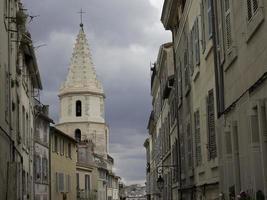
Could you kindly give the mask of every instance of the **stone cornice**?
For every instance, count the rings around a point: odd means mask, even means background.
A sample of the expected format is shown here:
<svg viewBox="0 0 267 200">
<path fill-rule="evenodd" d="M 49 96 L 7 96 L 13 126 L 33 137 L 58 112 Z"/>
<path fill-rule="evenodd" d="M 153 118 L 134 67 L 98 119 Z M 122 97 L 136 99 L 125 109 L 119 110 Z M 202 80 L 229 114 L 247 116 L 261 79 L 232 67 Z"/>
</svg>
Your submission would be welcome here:
<svg viewBox="0 0 267 200">
<path fill-rule="evenodd" d="M 70 96 L 75 95 L 79 94 L 77 95 L 82 95 L 89 94 L 97 96 L 103 96 L 101 97 L 105 98 L 105 94 L 101 92 L 92 91 L 88 90 L 62 90 L 64 91 L 60 91 L 58 95 L 60 99 L 63 96 Z"/>
</svg>

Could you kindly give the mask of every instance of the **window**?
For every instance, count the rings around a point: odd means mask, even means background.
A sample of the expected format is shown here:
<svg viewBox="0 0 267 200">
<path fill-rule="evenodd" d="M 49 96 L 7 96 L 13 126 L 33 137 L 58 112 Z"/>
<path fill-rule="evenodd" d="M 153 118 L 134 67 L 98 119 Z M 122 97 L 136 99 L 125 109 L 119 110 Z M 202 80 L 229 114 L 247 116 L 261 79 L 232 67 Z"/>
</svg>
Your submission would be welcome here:
<svg viewBox="0 0 267 200">
<path fill-rule="evenodd" d="M 80 129 L 76 129 L 75 132 L 75 138 L 77 142 L 80 142 L 81 140 L 81 130 Z"/>
<path fill-rule="evenodd" d="M 178 163 L 178 142 L 177 138 L 176 138 L 174 143 L 172 147 L 172 164 L 175 166 L 172 171 L 173 171 L 173 181 L 175 184 L 178 180 L 178 169 L 177 171 Z"/>
<path fill-rule="evenodd" d="M 185 86 L 186 90 L 189 89 L 190 85 L 190 73 L 188 63 L 188 55 L 187 50 L 185 50 L 184 55 L 184 70 L 185 76 L 184 74 L 185 78 Z"/>
<path fill-rule="evenodd" d="M 35 181 L 39 182 L 40 180 L 41 182 L 41 159 L 39 155 L 34 155 L 34 165 L 35 171 L 34 175 Z"/>
<path fill-rule="evenodd" d="M 205 31 L 205 11 L 204 2 L 202 2 L 206 0 L 202 0 L 201 3 L 201 26 L 202 32 L 201 30 L 202 42 L 201 40 L 202 46 L 202 52 L 204 52 L 206 48 L 206 44 Z"/>
<path fill-rule="evenodd" d="M 194 35 L 194 53 L 195 51 L 194 57 L 195 55 L 194 60 L 196 65 L 199 65 L 200 61 L 200 54 L 199 39 L 199 31 L 198 18 L 196 18 L 194 25 L 193 31 Z"/>
<path fill-rule="evenodd" d="M 58 192 L 64 192 L 64 174 L 62 173 L 56 173 L 56 177 L 57 189 Z"/>
<path fill-rule="evenodd" d="M 43 183 L 47 183 L 48 181 L 48 159 L 45 157 L 43 157 L 42 160 L 42 173 Z"/>
<path fill-rule="evenodd" d="M 208 111 L 207 115 L 208 119 L 207 118 L 208 124 L 208 147 L 209 159 L 213 159 L 217 157 L 216 137 L 215 130 L 215 118 L 214 101 L 214 94 L 213 90 L 211 90 L 208 92 L 207 105 L 207 111 Z"/>
<path fill-rule="evenodd" d="M 255 15 L 258 10 L 259 6 L 258 0 L 247 0 L 247 13 L 248 21 L 252 19 L 251 18 Z"/>
<path fill-rule="evenodd" d="M 62 137 L 60 140 L 60 154 L 63 155 L 64 155 L 64 140 Z"/>
<path fill-rule="evenodd" d="M 188 164 L 188 168 L 192 168 L 193 167 L 193 163 L 192 148 L 192 144 L 191 129 L 191 125 L 189 122 L 187 125 L 187 152 Z"/>
<path fill-rule="evenodd" d="M 85 175 L 85 191 L 90 191 L 90 175 Z"/>
<path fill-rule="evenodd" d="M 76 187 L 78 191 L 80 189 L 79 180 L 79 173 L 76 173 Z"/>
<path fill-rule="evenodd" d="M 54 146 L 54 152 L 58 152 L 59 151 L 58 144 L 58 138 L 55 134 L 54 136 L 54 143 L 53 148 Z"/>
<path fill-rule="evenodd" d="M 24 169 L 22 172 L 22 192 L 23 196 L 26 195 L 26 180 L 27 182 L 26 177 L 26 173 Z"/>
<path fill-rule="evenodd" d="M 10 81 L 9 77 L 10 78 L 8 67 L 5 63 L 5 89 L 6 87 L 5 92 L 6 92 L 5 97 L 5 119 L 8 123 L 9 121 L 9 112 L 10 96 L 10 86 L 9 79 Z"/>
<path fill-rule="evenodd" d="M 70 175 L 65 175 L 65 192 L 70 192 L 71 188 L 71 179 Z"/>
<path fill-rule="evenodd" d="M 77 101 L 76 102 L 76 116 L 78 117 L 82 116 L 82 104 L 80 100 L 79 100 Z"/>
<path fill-rule="evenodd" d="M 196 158 L 195 163 L 196 161 L 196 166 L 197 166 L 201 165 L 202 159 L 201 150 L 201 146 L 200 129 L 200 117 L 199 110 L 194 113 L 195 130 L 195 144 Z"/>
<path fill-rule="evenodd" d="M 211 39 L 212 33 L 212 13 L 211 0 L 207 0 L 207 6 L 208 20 L 208 35 Z"/>
<path fill-rule="evenodd" d="M 43 129 L 44 127 L 43 136 L 43 141 L 46 145 L 48 141 L 48 125 L 44 120 L 43 122 Z"/>
<path fill-rule="evenodd" d="M 26 135 L 25 133 L 26 138 L 26 142 L 27 148 L 29 148 L 30 142 L 29 126 L 29 120 L 28 113 L 26 113 L 26 117 L 25 121 L 26 119 L 25 124 L 25 131 Z"/>
<path fill-rule="evenodd" d="M 257 106 L 253 108 L 253 113 L 254 111 L 253 115 L 250 116 L 250 120 L 251 132 L 251 142 L 254 143 L 259 143 L 260 139 L 259 130 L 259 121 L 258 112 L 258 108 Z"/>
<path fill-rule="evenodd" d="M 71 143 L 68 143 L 67 151 L 67 155 L 70 159 L 71 157 L 71 152 L 72 154 L 71 149 Z"/>
<path fill-rule="evenodd" d="M 225 17 L 225 30 L 226 38 L 225 36 L 226 42 L 226 50 L 230 50 L 232 46 L 232 31 L 231 14 L 231 0 L 226 0 L 224 1 Z"/>
<path fill-rule="evenodd" d="M 23 142 L 24 146 L 26 143 L 26 138 L 25 125 L 26 125 L 25 120 L 25 109 L 23 105 L 22 108 L 22 130 Z"/>
<path fill-rule="evenodd" d="M 232 154 L 232 146 L 231 133 L 232 132 L 229 131 L 225 132 L 225 140 L 226 154 Z"/>
</svg>

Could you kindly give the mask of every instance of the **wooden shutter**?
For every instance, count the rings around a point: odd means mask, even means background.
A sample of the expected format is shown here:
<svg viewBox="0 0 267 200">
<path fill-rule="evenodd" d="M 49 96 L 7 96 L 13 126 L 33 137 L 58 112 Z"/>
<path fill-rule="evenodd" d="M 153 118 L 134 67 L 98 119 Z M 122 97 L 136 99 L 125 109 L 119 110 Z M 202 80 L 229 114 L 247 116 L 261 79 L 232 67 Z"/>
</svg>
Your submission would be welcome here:
<svg viewBox="0 0 267 200">
<path fill-rule="evenodd" d="M 226 37 L 225 35 L 226 41 L 226 50 L 228 50 L 229 51 L 232 47 L 232 32 L 231 15 L 231 0 L 226 0 L 223 2 L 225 2 L 224 6 L 225 10 L 225 29 Z"/>
<path fill-rule="evenodd" d="M 214 159 L 217 155 L 216 141 L 215 128 L 215 119 L 214 102 L 214 94 L 213 90 L 210 90 L 208 94 L 207 106 L 208 110 L 208 130 L 208 145 L 209 159 Z"/>
<path fill-rule="evenodd" d="M 223 28 L 223 17 L 222 12 L 223 14 L 222 9 L 222 3 L 220 0 L 218 3 L 218 12 L 217 10 L 218 16 L 217 14 L 218 20 L 218 38 L 217 42 L 218 46 L 218 50 L 220 57 L 220 63 L 223 63 L 224 61 L 225 56 L 224 55 L 224 45 Z"/>
<path fill-rule="evenodd" d="M 203 54 L 206 48 L 206 44 L 205 31 L 205 11 L 204 13 L 205 7 L 204 9 L 204 4 L 203 0 L 201 0 L 200 9 L 201 7 L 201 40 L 202 48 L 202 52 Z"/>
<path fill-rule="evenodd" d="M 201 150 L 201 146 L 200 129 L 200 118 L 199 111 L 196 111 L 194 114 L 195 130 L 195 140 L 196 156 L 195 154 L 196 165 L 198 166 L 200 165 L 202 161 Z"/>
<path fill-rule="evenodd" d="M 188 157 L 187 155 L 188 159 L 188 168 L 192 168 L 193 164 L 192 155 L 192 144 L 191 129 L 191 125 L 189 122 L 187 125 L 187 153 Z"/>
<path fill-rule="evenodd" d="M 252 0 L 253 6 L 253 12 L 255 13 L 257 10 L 259 6 L 258 4 L 258 0 Z"/>
<path fill-rule="evenodd" d="M 199 65 L 200 63 L 200 54 L 199 39 L 199 27 L 198 18 L 197 16 L 195 23 L 195 44 L 196 42 L 195 46 L 196 44 L 195 48 L 197 49 L 195 49 L 196 57 L 196 65 Z"/>
<path fill-rule="evenodd" d="M 207 7 L 208 19 L 208 32 L 210 39 L 212 35 L 212 16 L 211 9 L 212 11 L 211 6 L 211 0 L 207 0 L 207 5 L 208 3 Z"/>
<path fill-rule="evenodd" d="M 192 29 L 189 34 L 189 62 L 191 74 L 192 76 L 194 72 L 194 53 L 193 55 L 194 49 L 194 35 Z"/>
</svg>

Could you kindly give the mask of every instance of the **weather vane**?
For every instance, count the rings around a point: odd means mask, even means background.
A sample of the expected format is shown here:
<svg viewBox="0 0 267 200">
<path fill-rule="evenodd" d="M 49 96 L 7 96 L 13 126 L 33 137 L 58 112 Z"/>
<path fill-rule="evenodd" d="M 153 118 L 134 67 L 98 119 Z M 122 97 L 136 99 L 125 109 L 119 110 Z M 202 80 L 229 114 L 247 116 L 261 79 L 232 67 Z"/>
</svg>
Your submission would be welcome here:
<svg viewBox="0 0 267 200">
<path fill-rule="evenodd" d="M 80 26 L 83 27 L 83 14 L 85 13 L 82 9 L 82 7 L 80 11 L 81 12 L 77 12 L 80 14 L 80 19 L 81 21 Z"/>
</svg>

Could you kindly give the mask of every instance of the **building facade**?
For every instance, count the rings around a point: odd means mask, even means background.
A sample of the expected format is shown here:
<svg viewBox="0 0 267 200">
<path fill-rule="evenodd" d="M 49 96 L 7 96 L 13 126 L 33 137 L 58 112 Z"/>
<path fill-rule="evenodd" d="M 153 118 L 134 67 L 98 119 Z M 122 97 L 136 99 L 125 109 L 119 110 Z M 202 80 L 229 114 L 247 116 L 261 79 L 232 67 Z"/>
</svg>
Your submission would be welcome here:
<svg viewBox="0 0 267 200">
<path fill-rule="evenodd" d="M 172 199 L 232 199 L 237 198 L 266 199 L 266 193 L 266 83 L 266 34 L 265 14 L 266 10 L 265 1 L 258 0 L 252 1 L 214 0 L 164 0 L 161 20 L 165 28 L 172 33 L 174 69 L 174 89 L 170 93 L 170 99 L 173 91 L 175 106 L 169 110 L 175 111 L 174 118 L 174 126 L 176 130 L 171 140 L 171 152 L 172 158 L 171 166 L 167 167 L 173 169 L 172 192 Z M 154 164 L 168 156 L 168 152 L 161 149 L 162 154 L 156 162 L 153 157 L 153 149 L 157 147 L 157 143 L 164 143 L 167 139 L 155 137 L 158 131 L 157 120 L 155 113 L 157 109 L 153 106 L 153 110 L 150 117 L 148 129 L 150 134 L 146 147 L 147 151 L 151 151 L 151 157 L 147 154 L 150 172 L 149 187 L 158 183 L 151 178 L 151 170 L 155 169 Z M 158 70 L 152 69 L 151 82 L 156 84 Z M 152 84 L 152 97 L 156 96 L 155 89 Z M 166 198 L 164 187 L 160 193 Z M 164 185 L 167 178 L 163 176 Z M 160 163 L 164 170 L 164 162 Z M 161 107 L 161 112 L 164 112 L 164 107 Z M 171 136 L 172 127 L 169 132 Z"/>
<path fill-rule="evenodd" d="M 50 127 L 50 161 L 51 165 L 50 170 L 50 177 L 51 183 L 50 187 L 51 195 L 51 199 L 77 199 L 76 182 L 76 178 L 77 148 L 77 144 L 76 140 L 58 129 L 54 127 Z"/>
<path fill-rule="evenodd" d="M 171 199 L 172 193 L 172 172 L 177 166 L 171 168 L 173 160 L 172 150 L 176 140 L 176 130 L 173 119 L 175 112 L 173 112 L 174 101 L 174 75 L 173 52 L 172 43 L 166 43 L 160 47 L 157 60 L 152 68 L 151 85 L 151 90 L 153 111 L 151 113 L 148 124 L 148 130 L 150 135 L 148 140 L 146 141 L 145 146 L 147 150 L 147 179 L 149 179 L 146 184 L 149 189 L 147 194 L 150 199 L 160 199 L 163 194 L 166 199 Z M 164 187 L 161 192 L 157 186 L 157 181 L 160 175 L 165 181 Z"/>
<path fill-rule="evenodd" d="M 35 98 L 39 98 L 39 92 L 42 88 L 38 67 L 32 42 L 31 36 L 26 27 L 27 15 L 20 1 L 3 1 L 0 1 L 0 24 L 1 28 L 0 33 L 1 37 L 0 48 L 0 80 L 1 84 L 0 105 L 0 128 L 1 157 L 0 164 L 0 172 L 1 176 L 0 187 L 1 194 L 4 199 L 34 199 L 33 168 L 34 142 L 33 138 L 34 134 L 35 112 L 34 107 Z"/>
<path fill-rule="evenodd" d="M 238 2 L 230 0 L 216 6 L 222 11 L 222 20 L 216 23 L 225 25 L 222 32 L 223 37 L 219 38 L 223 45 L 221 62 L 219 62 L 219 66 L 223 69 L 220 73 L 223 81 L 222 88 L 223 89 L 222 96 L 224 101 L 221 112 L 219 116 L 220 123 L 217 128 L 220 132 L 219 136 L 220 146 L 219 156 L 220 170 L 220 187 L 221 195 L 226 199 L 230 199 L 238 195 L 242 197 L 244 194 L 252 199 L 266 199 L 267 193 L 267 163 L 266 156 L 267 152 L 266 145 L 267 117 L 266 112 L 267 84 L 266 80 L 267 76 L 267 60 L 266 55 L 267 39 L 266 34 L 267 26 L 266 22 L 267 2 L 262 0 L 252 1 Z"/>
<path fill-rule="evenodd" d="M 133 184 L 135 185 L 124 186 L 122 190 L 121 191 L 121 196 L 122 198 L 120 199 L 127 200 L 146 200 L 146 188 L 147 187 L 136 184 Z"/>
<path fill-rule="evenodd" d="M 97 191 L 98 187 L 97 183 L 98 175 L 98 171 L 97 166 L 94 160 L 94 145 L 92 141 L 88 141 L 84 140 L 86 141 L 81 141 L 78 146 L 77 161 L 76 169 L 77 187 L 77 199 L 85 200 L 88 199 L 97 199 Z"/>
<path fill-rule="evenodd" d="M 34 198 L 36 200 L 50 200 L 50 161 L 49 156 L 50 152 L 49 148 L 50 128 L 50 123 L 54 123 L 49 117 L 49 106 L 43 105 L 38 101 L 36 99 L 34 108 L 35 112 L 34 135 L 34 153 L 33 166 Z"/>
</svg>

